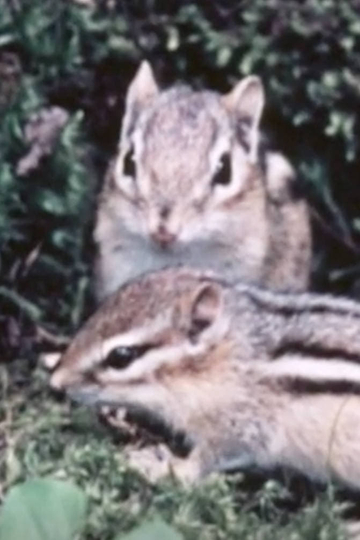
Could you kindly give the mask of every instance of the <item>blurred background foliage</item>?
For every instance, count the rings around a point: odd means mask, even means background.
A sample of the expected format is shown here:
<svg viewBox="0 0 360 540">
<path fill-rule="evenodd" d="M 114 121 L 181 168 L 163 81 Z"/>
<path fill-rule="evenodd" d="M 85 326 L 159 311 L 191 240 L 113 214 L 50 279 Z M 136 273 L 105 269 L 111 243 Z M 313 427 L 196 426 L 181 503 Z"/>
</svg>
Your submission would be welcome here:
<svg viewBox="0 0 360 540">
<path fill-rule="evenodd" d="M 160 83 L 165 86 L 182 79 L 196 87 L 206 86 L 225 92 L 243 75 L 255 73 L 263 77 L 268 97 L 264 126 L 278 147 L 292 159 L 311 205 L 316 236 L 314 260 L 314 288 L 358 296 L 360 289 L 360 151 L 359 147 L 360 101 L 360 0 L 166 0 L 0 0 L 0 345 L 7 355 L 44 338 L 41 327 L 55 334 L 72 332 L 80 323 L 89 308 L 90 261 L 92 256 L 91 231 L 96 196 L 107 161 L 116 148 L 126 89 L 140 60 L 145 57 L 151 61 Z M 34 115 L 52 111 L 54 107 L 64 115 L 62 125 L 45 145 L 27 134 Z"/>
</svg>

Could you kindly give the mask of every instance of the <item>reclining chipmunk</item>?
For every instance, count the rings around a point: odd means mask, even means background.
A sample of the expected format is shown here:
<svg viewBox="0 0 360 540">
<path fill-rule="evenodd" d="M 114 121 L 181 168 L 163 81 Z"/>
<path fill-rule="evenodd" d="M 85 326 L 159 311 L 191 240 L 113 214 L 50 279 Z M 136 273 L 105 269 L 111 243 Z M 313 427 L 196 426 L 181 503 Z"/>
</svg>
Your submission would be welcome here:
<svg viewBox="0 0 360 540">
<path fill-rule="evenodd" d="M 306 202 L 296 193 L 296 182 L 293 169 L 282 154 L 265 150 L 259 127 L 264 105 L 264 91 L 260 78 L 253 76 L 245 77 L 225 96 L 209 91 L 196 92 L 185 86 L 176 86 L 160 92 L 149 64 L 144 60 L 128 90 L 118 154 L 110 167 L 100 196 L 94 235 L 98 250 L 96 266 L 97 299 L 102 300 L 127 281 L 146 272 L 180 264 L 192 267 L 214 270 L 225 278 L 243 280 L 281 290 L 303 290 L 308 287 L 311 255 L 311 236 Z"/>
<path fill-rule="evenodd" d="M 360 305 L 350 300 L 308 293 L 290 294 L 269 291 L 242 284 L 231 284 L 213 275 L 192 269 L 170 268 L 145 275 L 129 283 L 107 299 L 77 335 L 55 367 L 51 380 L 52 388 L 67 392 L 70 397 L 90 405 L 125 407 L 132 421 L 146 426 L 150 430 L 161 429 L 169 449 L 161 461 L 152 447 L 130 453 L 130 462 L 154 478 L 170 471 L 186 482 L 197 481 L 211 472 L 237 468 L 258 468 L 266 471 L 279 467 L 289 468 L 320 481 L 335 480 L 350 488 L 360 489 Z"/>
</svg>

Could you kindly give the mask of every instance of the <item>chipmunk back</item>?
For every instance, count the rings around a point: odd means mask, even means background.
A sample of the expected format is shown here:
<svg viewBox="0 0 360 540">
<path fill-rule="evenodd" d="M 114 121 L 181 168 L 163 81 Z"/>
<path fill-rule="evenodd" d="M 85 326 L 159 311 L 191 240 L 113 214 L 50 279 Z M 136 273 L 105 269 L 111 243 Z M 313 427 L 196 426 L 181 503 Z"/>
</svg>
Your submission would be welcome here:
<svg viewBox="0 0 360 540">
<path fill-rule="evenodd" d="M 360 321 L 360 305 L 352 301 L 305 293 L 297 295 L 273 292 L 244 285 L 232 285 L 214 276 L 194 270 L 173 268 L 146 275 L 126 285 L 106 301 L 78 334 L 55 368 L 51 381 L 53 388 L 67 391 L 71 397 L 91 405 L 125 407 L 134 421 L 147 425 L 149 429 L 162 425 L 166 443 L 172 449 L 164 463 L 179 477 L 188 481 L 195 481 L 213 471 L 237 468 L 257 468 L 268 470 L 284 466 L 320 481 L 336 480 L 351 488 L 360 488 Z M 149 473 L 159 465 L 153 454 Z"/>
<path fill-rule="evenodd" d="M 179 264 L 216 271 L 225 277 L 242 279 L 280 289 L 302 290 L 308 286 L 311 254 L 311 238 L 306 202 L 293 190 L 296 185 L 294 172 L 285 158 L 279 153 L 264 151 L 259 125 L 264 105 L 264 91 L 260 80 L 253 76 L 243 79 L 225 97 L 210 91 L 196 92 L 185 86 L 176 86 L 160 92 L 149 65 L 144 61 L 129 88 L 118 153 L 109 169 L 99 201 L 95 237 L 99 252 L 96 266 L 97 296 L 102 299 L 130 279 L 145 272 Z"/>
</svg>

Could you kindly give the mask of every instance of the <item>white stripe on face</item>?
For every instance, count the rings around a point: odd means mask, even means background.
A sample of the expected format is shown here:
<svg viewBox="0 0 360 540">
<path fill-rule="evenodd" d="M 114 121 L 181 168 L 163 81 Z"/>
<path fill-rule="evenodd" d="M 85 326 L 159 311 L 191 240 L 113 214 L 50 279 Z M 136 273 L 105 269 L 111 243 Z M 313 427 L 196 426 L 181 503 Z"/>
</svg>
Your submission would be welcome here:
<svg viewBox="0 0 360 540">
<path fill-rule="evenodd" d="M 159 346 L 142 355 L 138 360 L 135 359 L 130 365 L 123 369 L 106 368 L 106 379 L 112 383 L 121 382 L 127 382 L 138 381 L 156 373 L 162 366 L 167 366 L 172 367 L 181 364 L 185 359 L 194 358 L 195 362 L 195 357 L 204 353 L 206 348 L 204 344 L 193 345 L 185 340 L 181 343 L 170 346 Z"/>
<path fill-rule="evenodd" d="M 76 362 L 76 368 L 85 371 L 100 364 L 104 361 L 110 352 L 117 347 L 127 347 L 138 346 L 149 342 L 162 330 L 166 327 L 166 322 L 170 313 L 167 311 L 157 316 L 153 322 L 149 322 L 145 325 L 140 326 L 129 331 L 128 332 L 116 334 L 102 341 L 95 344 L 79 356 Z"/>
</svg>

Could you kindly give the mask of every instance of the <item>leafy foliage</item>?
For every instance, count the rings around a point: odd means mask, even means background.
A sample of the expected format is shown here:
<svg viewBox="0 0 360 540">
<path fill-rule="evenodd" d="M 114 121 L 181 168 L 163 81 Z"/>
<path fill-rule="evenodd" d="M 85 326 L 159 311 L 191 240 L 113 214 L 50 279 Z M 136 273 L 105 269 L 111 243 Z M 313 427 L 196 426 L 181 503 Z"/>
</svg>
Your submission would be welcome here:
<svg viewBox="0 0 360 540">
<path fill-rule="evenodd" d="M 182 540 L 182 536 L 181 536 L 172 528 L 167 525 L 163 522 L 159 520 L 155 520 L 149 523 L 146 523 L 132 532 L 125 536 L 119 536 L 116 540 L 156 540 L 160 538 L 164 540 Z"/>
<path fill-rule="evenodd" d="M 1 510 L 0 529 L 0 540 L 18 540 L 23 537 L 32 540 L 47 540 L 51 538 L 55 540 L 71 540 L 81 529 L 85 521 L 86 498 L 82 491 L 72 484 L 48 479 L 33 479 L 11 489 Z"/>
<path fill-rule="evenodd" d="M 0 540 L 18 540 L 25 537 L 30 540 L 73 540 L 83 529 L 85 521 L 86 501 L 85 493 L 72 483 L 49 479 L 40 479 L 36 478 L 25 482 L 12 488 L 8 494 L 1 510 L 0 519 Z M 164 540 L 181 540 L 182 537 L 160 519 L 156 519 L 141 526 L 125 536 L 117 536 L 117 540 L 154 540 L 160 537 Z"/>
</svg>

